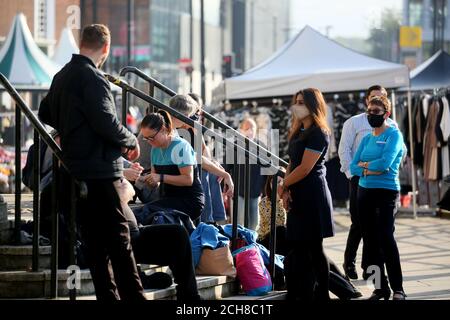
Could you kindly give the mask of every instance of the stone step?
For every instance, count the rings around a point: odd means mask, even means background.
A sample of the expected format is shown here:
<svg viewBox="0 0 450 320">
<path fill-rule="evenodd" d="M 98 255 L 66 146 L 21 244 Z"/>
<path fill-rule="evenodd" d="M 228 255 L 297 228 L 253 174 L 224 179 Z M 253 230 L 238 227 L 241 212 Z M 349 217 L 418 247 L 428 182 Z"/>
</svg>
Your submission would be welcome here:
<svg viewBox="0 0 450 320">
<path fill-rule="evenodd" d="M 7 220 L 7 221 L 0 222 L 0 245 L 6 244 L 9 243 L 13 234 L 13 232 L 14 222 L 12 221 Z"/>
<path fill-rule="evenodd" d="M 6 222 L 8 220 L 7 203 L 3 201 L 5 200 L 3 198 L 0 194 L 0 223 Z"/>
<path fill-rule="evenodd" d="M 51 276 L 50 269 L 38 272 L 12 271 L 0 272 L 0 299 L 45 299 L 50 297 L 50 282 Z M 198 290 L 203 299 L 208 300 L 216 300 L 237 294 L 238 287 L 234 278 L 222 276 L 199 276 L 197 279 Z M 76 292 L 79 300 L 95 300 L 94 288 L 91 276 L 89 270 L 81 270 L 80 276 L 81 284 L 81 289 Z M 145 294 L 148 300 L 172 300 L 176 299 L 176 286 L 174 283 L 171 287 L 161 290 L 146 290 Z M 69 293 L 67 282 L 69 275 L 65 270 L 58 270 L 58 296 L 67 301 Z M 152 269 L 155 271 L 167 271 L 167 267 L 159 267 L 157 266 Z"/>
<path fill-rule="evenodd" d="M 15 299 L 48 298 L 50 295 L 50 286 L 51 274 L 50 270 L 46 270 L 37 272 L 17 271 L 8 271 L 0 272 L 0 299 Z M 80 275 L 81 289 L 76 291 L 81 295 L 89 295 L 94 293 L 94 288 L 90 273 L 88 270 L 81 270 Z M 58 295 L 63 296 L 68 296 L 69 292 L 67 282 L 69 275 L 65 270 L 58 270 Z"/>
<path fill-rule="evenodd" d="M 32 267 L 32 245 L 21 246 L 3 245 L 0 248 L 0 271 L 30 271 Z M 39 248 L 40 257 L 39 258 L 39 269 L 49 269 L 51 260 L 51 246 L 43 246 Z"/>
<path fill-rule="evenodd" d="M 31 271 L 32 267 L 32 245 L 19 246 L 7 245 L 2 245 L 0 248 L 0 271 Z M 51 246 L 40 246 L 39 269 L 41 270 L 50 269 L 51 263 Z M 153 272 L 157 271 L 166 272 L 169 267 L 162 267 L 155 265 L 140 264 L 141 270 Z"/>
<path fill-rule="evenodd" d="M 287 291 L 272 291 L 267 294 L 268 295 L 258 296 L 248 296 L 242 293 L 237 295 L 230 296 L 223 299 L 224 300 L 236 300 L 240 301 L 259 300 L 263 301 L 270 300 L 286 300 L 287 295 Z"/>
</svg>

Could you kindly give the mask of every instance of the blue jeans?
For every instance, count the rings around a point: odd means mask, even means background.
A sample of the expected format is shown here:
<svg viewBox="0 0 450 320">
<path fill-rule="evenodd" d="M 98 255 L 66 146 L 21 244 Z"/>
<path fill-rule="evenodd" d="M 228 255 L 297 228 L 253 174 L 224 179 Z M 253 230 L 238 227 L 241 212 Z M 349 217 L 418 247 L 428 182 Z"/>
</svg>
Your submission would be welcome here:
<svg viewBox="0 0 450 320">
<path fill-rule="evenodd" d="M 201 180 L 205 196 L 205 206 L 202 212 L 201 219 L 202 222 L 209 222 L 226 220 L 226 214 L 222 196 L 221 185 L 217 182 L 218 177 L 203 170 Z"/>
<path fill-rule="evenodd" d="M 248 229 L 255 230 L 256 230 L 259 223 L 259 202 L 260 198 L 259 197 L 257 198 L 250 198 L 249 201 L 249 210 L 248 225 Z M 244 226 L 245 205 L 245 201 L 244 197 L 240 196 L 239 195 L 238 210 L 238 224 Z"/>
</svg>

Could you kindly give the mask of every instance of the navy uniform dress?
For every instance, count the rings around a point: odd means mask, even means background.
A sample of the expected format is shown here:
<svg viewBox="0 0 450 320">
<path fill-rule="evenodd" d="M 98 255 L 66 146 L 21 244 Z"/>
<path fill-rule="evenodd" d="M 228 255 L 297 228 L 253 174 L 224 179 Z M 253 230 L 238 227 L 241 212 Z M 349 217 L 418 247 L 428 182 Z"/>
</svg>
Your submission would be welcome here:
<svg viewBox="0 0 450 320">
<path fill-rule="evenodd" d="M 305 178 L 296 183 L 289 186 L 292 200 L 291 204 L 291 208 L 287 216 L 287 239 L 291 241 L 316 240 L 334 236 L 334 228 L 332 216 L 332 198 L 327 184 L 326 177 L 325 157 L 329 144 L 329 136 L 316 126 L 312 126 L 306 130 L 301 130 L 297 136 L 292 138 L 289 144 L 289 155 L 291 163 L 291 172 L 301 164 L 304 152 L 306 150 L 321 153 L 320 157 L 311 171 Z"/>
</svg>

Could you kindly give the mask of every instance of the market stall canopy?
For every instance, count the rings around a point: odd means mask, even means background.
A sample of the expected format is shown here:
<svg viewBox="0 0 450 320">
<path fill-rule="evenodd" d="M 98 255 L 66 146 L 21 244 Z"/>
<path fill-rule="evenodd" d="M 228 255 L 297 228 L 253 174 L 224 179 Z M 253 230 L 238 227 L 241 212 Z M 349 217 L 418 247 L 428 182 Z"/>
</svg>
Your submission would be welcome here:
<svg viewBox="0 0 450 320">
<path fill-rule="evenodd" d="M 389 62 L 369 57 L 342 46 L 336 42 L 324 36 L 307 25 L 299 34 L 287 43 L 267 60 L 239 76 L 226 79 L 213 91 L 214 101 L 290 96 L 302 88 L 315 87 L 324 92 L 339 92 L 364 90 L 376 83 L 387 88 L 395 88 L 409 85 L 409 71 L 407 66 Z"/>
<path fill-rule="evenodd" d="M 57 65 L 63 66 L 68 63 L 71 59 L 73 54 L 79 54 L 79 50 L 72 32 L 69 28 L 64 28 L 61 34 L 59 42 L 52 59 Z"/>
<path fill-rule="evenodd" d="M 411 71 L 410 75 L 411 81 L 410 85 L 412 91 L 423 90 L 429 90 L 434 89 L 445 88 L 450 87 L 450 56 L 447 52 L 440 50 L 434 54 L 434 55 L 417 67 Z"/>
<path fill-rule="evenodd" d="M 0 52 L 0 72 L 4 74 L 13 85 L 49 86 L 54 74 L 61 68 L 53 62 L 42 52 L 33 39 L 32 35 L 27 25 L 25 16 L 20 12 L 14 19 L 13 23 L 6 40 Z"/>
</svg>

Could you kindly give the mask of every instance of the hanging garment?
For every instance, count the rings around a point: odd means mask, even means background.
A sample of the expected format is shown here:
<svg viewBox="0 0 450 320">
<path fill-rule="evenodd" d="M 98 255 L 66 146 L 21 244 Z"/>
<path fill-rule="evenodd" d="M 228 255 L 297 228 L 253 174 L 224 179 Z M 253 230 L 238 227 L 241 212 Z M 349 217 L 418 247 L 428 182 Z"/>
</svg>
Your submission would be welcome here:
<svg viewBox="0 0 450 320">
<path fill-rule="evenodd" d="M 328 105 L 327 108 L 327 122 L 330 129 L 331 130 L 330 135 L 330 144 L 327 153 L 324 160 L 328 161 L 333 158 L 336 157 L 338 152 L 334 129 L 333 121 L 334 117 L 334 112 L 333 105 Z"/>
<path fill-rule="evenodd" d="M 442 155 L 442 176 L 445 177 L 450 175 L 450 156 L 449 152 L 450 152 L 449 146 L 450 140 L 450 108 L 449 103 L 447 97 L 443 96 L 441 99 L 443 106 L 443 111 L 442 118 L 440 123 L 440 127 L 442 134 L 443 138 Z"/>
<path fill-rule="evenodd" d="M 424 175 L 425 179 L 429 181 L 433 181 L 438 179 L 439 153 L 439 142 L 436 133 L 436 129 L 437 121 L 439 110 L 439 105 L 435 99 L 429 106 L 427 120 L 425 130 L 423 149 L 424 157 Z"/>
<path fill-rule="evenodd" d="M 272 120 L 272 129 L 279 130 L 279 157 L 286 161 L 290 160 L 289 159 L 288 154 L 288 136 L 290 127 L 290 123 L 291 113 L 289 108 L 285 106 L 275 106 L 269 109 L 269 115 Z"/>
<path fill-rule="evenodd" d="M 414 163 L 422 169 L 424 165 L 424 160 L 423 143 L 425 131 L 426 121 L 426 116 L 423 112 L 423 99 L 418 99 L 415 106 L 413 113 L 413 142 L 415 147 L 414 154 L 414 159 L 415 159 Z"/>
</svg>

